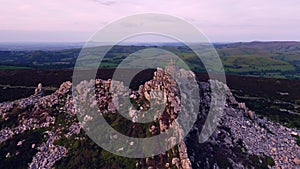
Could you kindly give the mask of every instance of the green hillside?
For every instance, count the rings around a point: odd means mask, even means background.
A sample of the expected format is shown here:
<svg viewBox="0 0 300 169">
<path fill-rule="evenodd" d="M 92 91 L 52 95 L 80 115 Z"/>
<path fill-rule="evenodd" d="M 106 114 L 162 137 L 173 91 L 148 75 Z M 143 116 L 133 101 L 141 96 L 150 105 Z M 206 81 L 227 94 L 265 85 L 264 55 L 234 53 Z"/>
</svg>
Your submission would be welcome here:
<svg viewBox="0 0 300 169">
<path fill-rule="evenodd" d="M 251 42 L 249 43 L 239 43 L 215 44 L 215 47 L 220 57 L 225 69 L 226 73 L 244 75 L 283 78 L 300 78 L 300 42 Z M 68 50 L 48 51 L 0 51 L 0 69 L 26 69 L 30 68 L 37 69 L 61 69 L 74 67 L 77 58 L 80 52 L 80 49 L 66 49 Z M 149 46 L 114 46 L 107 54 L 102 61 L 101 68 L 109 68 L 118 66 L 126 57 L 135 52 L 148 48 Z M 203 64 L 195 55 L 192 50 L 185 46 L 152 46 L 150 47 L 166 50 L 178 56 L 193 70 L 199 72 L 205 71 Z M 91 49 L 91 53 L 83 67 L 92 68 L 98 67 L 97 49 Z M 200 45 L 196 47 L 204 49 L 203 54 L 207 53 L 204 47 Z"/>
</svg>

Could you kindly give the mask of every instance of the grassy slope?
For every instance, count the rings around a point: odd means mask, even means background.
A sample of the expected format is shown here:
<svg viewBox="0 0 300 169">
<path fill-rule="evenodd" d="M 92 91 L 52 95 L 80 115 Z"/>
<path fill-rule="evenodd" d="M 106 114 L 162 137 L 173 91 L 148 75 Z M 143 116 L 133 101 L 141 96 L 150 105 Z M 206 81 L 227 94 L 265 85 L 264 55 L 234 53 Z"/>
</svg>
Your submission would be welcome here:
<svg viewBox="0 0 300 169">
<path fill-rule="evenodd" d="M 237 72 L 235 73 L 242 72 L 248 72 L 252 71 L 256 72 L 267 71 L 294 71 L 295 67 L 287 62 L 279 60 L 273 59 L 273 58 L 256 55 L 243 55 L 241 56 L 233 56 L 223 57 L 222 60 L 225 67 L 227 71 L 232 72 Z"/>
<path fill-rule="evenodd" d="M 0 64 L 0 69 L 14 70 L 25 69 L 33 69 L 29 67 L 15 66 L 1 66 Z"/>
</svg>

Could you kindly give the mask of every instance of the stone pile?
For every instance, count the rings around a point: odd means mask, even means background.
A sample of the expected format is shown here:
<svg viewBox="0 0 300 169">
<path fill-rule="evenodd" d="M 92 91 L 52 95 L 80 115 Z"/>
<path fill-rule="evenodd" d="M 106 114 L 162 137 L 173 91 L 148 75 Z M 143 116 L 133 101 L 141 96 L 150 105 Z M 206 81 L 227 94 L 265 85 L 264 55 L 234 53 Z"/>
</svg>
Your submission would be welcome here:
<svg viewBox="0 0 300 169">
<path fill-rule="evenodd" d="M 238 146 L 240 150 L 245 155 L 261 157 L 262 158 L 266 156 L 271 157 L 275 163 L 275 168 L 300 168 L 297 164 L 300 154 L 300 148 L 296 143 L 296 138 L 291 135 L 299 133 L 299 131 L 295 129 L 290 129 L 270 121 L 264 118 L 262 119 L 256 116 L 254 112 L 248 109 L 245 103 L 239 103 L 236 101 L 231 93 L 227 92 L 225 109 L 217 128 L 212 136 L 204 143 L 200 143 L 194 140 L 201 132 L 202 123 L 200 123 L 205 115 L 200 113 L 197 122 L 187 138 L 186 143 L 188 145 L 189 157 L 191 159 L 193 167 L 198 168 L 208 168 L 213 167 L 218 168 L 220 167 L 214 159 L 220 159 L 220 154 L 214 155 L 218 151 L 223 151 L 224 155 L 222 158 L 224 163 L 225 159 L 233 168 L 246 168 L 247 156 L 241 159 L 236 151 Z M 205 83 L 200 83 L 202 92 L 203 90 L 204 96 L 200 99 L 203 104 L 203 108 L 210 103 L 209 90 L 209 86 Z M 260 166 L 264 165 L 262 160 L 259 160 Z"/>
</svg>

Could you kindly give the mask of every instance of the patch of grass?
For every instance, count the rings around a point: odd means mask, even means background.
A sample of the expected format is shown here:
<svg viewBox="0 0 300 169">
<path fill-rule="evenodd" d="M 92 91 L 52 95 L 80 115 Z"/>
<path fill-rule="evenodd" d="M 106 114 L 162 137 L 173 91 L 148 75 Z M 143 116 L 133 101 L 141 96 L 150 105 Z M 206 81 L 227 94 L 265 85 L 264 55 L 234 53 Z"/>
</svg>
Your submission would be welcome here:
<svg viewBox="0 0 300 169">
<path fill-rule="evenodd" d="M 85 168 L 89 169 L 96 168 L 135 168 L 136 161 L 137 160 L 118 156 L 104 150 L 92 141 L 89 137 L 85 135 L 82 130 L 79 136 L 71 136 L 70 138 L 62 137 L 58 140 L 56 140 L 54 144 L 63 146 L 67 148 L 68 152 L 67 156 L 56 162 L 54 167 L 58 169 L 71 168 Z"/>
<path fill-rule="evenodd" d="M 28 168 L 28 163 L 30 163 L 32 159 L 32 157 L 36 154 L 38 150 L 36 148 L 32 148 L 32 144 L 35 144 L 35 147 L 39 146 L 41 143 L 45 141 L 43 134 L 45 131 L 44 127 L 36 130 L 25 131 L 24 133 L 17 135 L 1 144 L 0 145 L 0 168 L 4 168 L 8 169 L 13 168 Z M 17 145 L 19 141 L 23 141 L 22 145 L 18 146 Z M 10 157 L 5 158 L 8 153 L 10 154 Z"/>
<path fill-rule="evenodd" d="M 292 136 L 296 138 L 296 142 L 299 147 L 300 145 L 300 136 L 296 135 L 298 136 Z"/>
<path fill-rule="evenodd" d="M 274 160 L 272 160 L 274 159 L 268 156 L 263 156 L 251 155 L 250 154 L 249 159 L 251 162 L 251 166 L 253 166 L 255 168 L 268 169 L 270 165 L 271 166 L 274 166 L 275 164 Z"/>
</svg>

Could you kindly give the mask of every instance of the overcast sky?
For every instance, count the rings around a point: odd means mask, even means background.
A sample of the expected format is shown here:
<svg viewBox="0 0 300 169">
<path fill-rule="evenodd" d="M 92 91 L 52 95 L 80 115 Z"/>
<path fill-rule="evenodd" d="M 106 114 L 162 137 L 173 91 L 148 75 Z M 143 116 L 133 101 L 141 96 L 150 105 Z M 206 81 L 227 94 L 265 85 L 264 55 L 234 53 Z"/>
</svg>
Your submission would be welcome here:
<svg viewBox="0 0 300 169">
<path fill-rule="evenodd" d="M 0 42 L 15 41 L 55 41 L 59 42 L 63 41 L 67 42 L 74 41 L 86 41 L 95 32 L 107 24 L 113 21 L 129 15 L 148 12 L 160 13 L 173 15 L 184 19 L 198 27 L 211 41 L 218 42 L 241 41 L 251 41 L 258 40 L 262 41 L 281 40 L 300 40 L 300 1 L 294 0 L 250 0 L 246 1 L 236 0 L 146 0 L 148 1 L 140 0 L 0 0 L 1 4 L 0 9 L 1 13 L 0 18 Z"/>
</svg>

